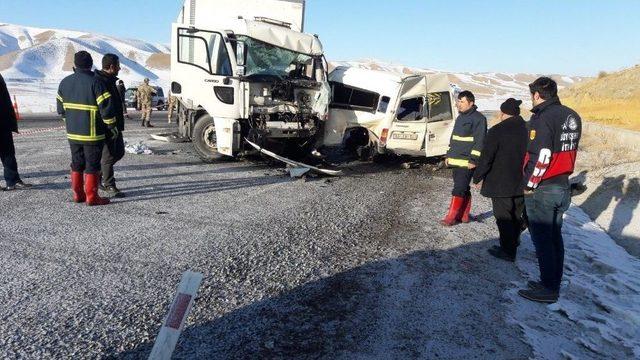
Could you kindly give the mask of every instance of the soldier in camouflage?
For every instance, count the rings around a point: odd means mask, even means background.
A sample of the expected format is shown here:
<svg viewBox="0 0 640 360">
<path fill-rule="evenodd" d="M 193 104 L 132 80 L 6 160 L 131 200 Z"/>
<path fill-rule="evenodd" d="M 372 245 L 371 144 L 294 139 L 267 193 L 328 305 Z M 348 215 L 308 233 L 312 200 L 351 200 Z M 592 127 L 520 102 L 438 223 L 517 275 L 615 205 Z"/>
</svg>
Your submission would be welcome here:
<svg viewBox="0 0 640 360">
<path fill-rule="evenodd" d="M 156 92 L 154 88 L 149 85 L 149 79 L 145 77 L 143 84 L 140 85 L 137 90 L 137 98 L 142 113 L 141 124 L 144 127 L 153 127 L 150 123 L 150 118 L 152 111 L 152 99 Z"/>
<path fill-rule="evenodd" d="M 177 102 L 177 98 L 171 93 L 169 94 L 168 107 L 168 123 L 170 124 L 172 121 L 174 110 L 176 106 Z"/>
</svg>

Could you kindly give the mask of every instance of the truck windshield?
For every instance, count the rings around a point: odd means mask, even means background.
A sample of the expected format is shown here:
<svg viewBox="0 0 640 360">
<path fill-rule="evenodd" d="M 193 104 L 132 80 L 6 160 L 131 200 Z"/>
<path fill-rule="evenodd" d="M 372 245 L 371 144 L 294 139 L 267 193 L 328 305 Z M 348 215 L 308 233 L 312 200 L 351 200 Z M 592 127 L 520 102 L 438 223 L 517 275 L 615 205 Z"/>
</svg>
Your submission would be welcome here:
<svg viewBox="0 0 640 360">
<path fill-rule="evenodd" d="M 295 73 L 303 72 L 305 67 L 313 64 L 313 57 L 289 50 L 274 46 L 252 38 L 242 36 L 238 38 L 245 42 L 247 46 L 246 76 L 276 76 L 281 78 L 288 77 L 298 77 Z"/>
</svg>

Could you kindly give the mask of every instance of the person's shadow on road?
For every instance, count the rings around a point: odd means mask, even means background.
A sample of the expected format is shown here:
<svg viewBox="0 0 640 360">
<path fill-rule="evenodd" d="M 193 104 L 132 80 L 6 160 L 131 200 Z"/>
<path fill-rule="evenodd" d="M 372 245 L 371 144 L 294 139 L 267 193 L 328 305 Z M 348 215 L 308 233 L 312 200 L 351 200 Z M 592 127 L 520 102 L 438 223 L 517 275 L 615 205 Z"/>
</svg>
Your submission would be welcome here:
<svg viewBox="0 0 640 360">
<path fill-rule="evenodd" d="M 617 177 L 605 177 L 602 182 L 595 191 L 592 192 L 586 200 L 582 203 L 581 207 L 588 213 L 592 220 L 596 221 L 609 207 L 612 201 L 620 201 L 623 196 L 624 181 L 627 175 L 621 175 Z"/>
</svg>

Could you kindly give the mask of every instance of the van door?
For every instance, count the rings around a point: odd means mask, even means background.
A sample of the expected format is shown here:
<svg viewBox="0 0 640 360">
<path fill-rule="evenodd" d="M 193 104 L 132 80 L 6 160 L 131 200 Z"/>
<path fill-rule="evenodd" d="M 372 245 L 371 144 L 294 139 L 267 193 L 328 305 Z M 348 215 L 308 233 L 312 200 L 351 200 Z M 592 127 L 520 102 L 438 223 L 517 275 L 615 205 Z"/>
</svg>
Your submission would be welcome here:
<svg viewBox="0 0 640 360">
<path fill-rule="evenodd" d="M 215 121 L 215 151 L 225 155 L 233 156 L 234 123 L 240 118 L 243 100 L 240 96 L 240 82 L 233 77 L 233 64 L 235 64 L 235 56 L 228 38 L 221 32 L 202 30 L 180 24 L 173 24 L 171 64 L 172 93 L 191 105 L 195 108 L 202 106 Z"/>
<path fill-rule="evenodd" d="M 428 111 L 427 134 L 427 145 L 425 148 L 425 156 L 430 157 L 441 156 L 447 154 L 450 139 L 457 114 L 456 108 L 453 106 L 455 96 L 448 78 L 445 74 L 427 75 L 428 83 Z"/>
<path fill-rule="evenodd" d="M 386 148 L 392 152 L 401 155 L 411 155 L 420 156 L 424 154 L 425 138 L 427 125 L 426 108 L 426 77 L 422 76 L 418 76 L 405 79 L 402 85 L 397 103 L 393 121 L 388 135 Z"/>
</svg>

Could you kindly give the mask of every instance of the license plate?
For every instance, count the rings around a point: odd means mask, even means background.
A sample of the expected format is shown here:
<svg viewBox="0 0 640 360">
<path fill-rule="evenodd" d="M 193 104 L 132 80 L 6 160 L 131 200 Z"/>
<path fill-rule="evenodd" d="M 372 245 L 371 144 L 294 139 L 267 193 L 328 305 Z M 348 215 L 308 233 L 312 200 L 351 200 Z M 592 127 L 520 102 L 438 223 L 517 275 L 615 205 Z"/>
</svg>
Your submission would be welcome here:
<svg viewBox="0 0 640 360">
<path fill-rule="evenodd" d="M 392 136 L 393 139 L 402 140 L 416 140 L 418 139 L 418 135 L 414 133 L 394 133 Z"/>
</svg>

